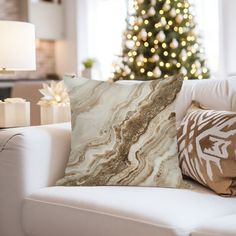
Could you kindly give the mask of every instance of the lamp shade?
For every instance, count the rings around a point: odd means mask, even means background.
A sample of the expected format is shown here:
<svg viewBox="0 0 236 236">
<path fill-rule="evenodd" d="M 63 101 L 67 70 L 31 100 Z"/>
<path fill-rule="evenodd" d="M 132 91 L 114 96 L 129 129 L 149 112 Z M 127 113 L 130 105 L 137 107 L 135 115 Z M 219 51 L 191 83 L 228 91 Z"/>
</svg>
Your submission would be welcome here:
<svg viewBox="0 0 236 236">
<path fill-rule="evenodd" d="M 29 23 L 12 21 L 0 21 L 0 70 L 9 71 L 32 71 L 36 69 L 35 48 L 35 26 Z"/>
</svg>

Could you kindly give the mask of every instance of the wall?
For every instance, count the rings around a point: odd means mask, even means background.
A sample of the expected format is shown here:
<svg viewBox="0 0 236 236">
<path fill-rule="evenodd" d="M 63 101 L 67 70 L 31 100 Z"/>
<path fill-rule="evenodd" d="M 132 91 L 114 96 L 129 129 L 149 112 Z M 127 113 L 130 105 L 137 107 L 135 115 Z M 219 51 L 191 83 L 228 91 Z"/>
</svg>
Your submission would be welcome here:
<svg viewBox="0 0 236 236">
<path fill-rule="evenodd" d="M 78 73 L 81 59 L 81 54 L 85 54 L 84 51 L 87 51 L 86 46 L 87 48 L 86 38 L 79 35 L 79 28 L 86 29 L 86 20 L 84 17 L 84 11 L 86 10 L 86 6 L 82 5 L 87 1 L 81 0 L 64 0 L 65 8 L 66 40 L 62 40 L 55 43 L 46 41 L 41 41 L 37 43 L 37 72 L 31 73 L 19 73 L 14 77 L 40 78 L 45 77 L 46 74 L 57 72 L 61 77 L 66 73 Z M 225 73 L 221 78 L 231 75 L 236 75 L 236 34 L 234 29 L 236 20 L 236 0 L 219 0 L 221 3 L 220 11 L 221 17 L 221 26 L 220 24 L 221 31 L 220 35 L 221 39 L 221 55 L 220 57 L 221 61 L 220 65 Z M 19 20 L 19 8 L 18 6 L 19 0 L 0 0 L 0 20 Z"/>
<path fill-rule="evenodd" d="M 86 12 L 88 5 L 88 0 L 72 0 L 68 1 L 64 0 L 63 2 L 65 9 L 65 22 L 66 36 L 66 40 L 56 41 L 56 70 L 58 74 L 62 77 L 66 73 L 74 73 L 80 75 L 82 68 L 81 61 L 88 57 L 88 40 L 87 36 L 88 36 L 87 30 L 88 30 L 87 24 L 88 21 Z"/>
<path fill-rule="evenodd" d="M 79 39 L 77 43 L 78 43 L 77 53 L 78 55 L 78 63 L 79 61 L 78 68 L 80 72 L 83 68 L 81 62 L 85 59 L 89 57 L 89 33 L 89 20 L 88 15 L 89 1 L 87 0 L 86 1 L 82 0 L 77 0 L 78 3 L 77 8 L 78 13 L 78 17 L 77 34 Z M 96 46 L 98 47 L 101 46 L 97 44 Z"/>
<path fill-rule="evenodd" d="M 0 19 L 3 20 L 19 20 L 19 11 L 18 0 L 0 0 Z"/>
<path fill-rule="evenodd" d="M 65 28 L 66 40 L 63 40 L 57 41 L 55 46 L 56 52 L 56 70 L 60 77 L 62 77 L 66 73 L 73 73 L 77 74 L 79 70 L 78 65 L 78 47 L 79 45 L 77 41 L 78 41 L 78 34 L 77 36 L 78 30 L 77 31 L 78 25 L 78 10 L 79 0 L 72 0 L 68 1 L 64 0 L 63 2 L 65 11 Z"/>
<path fill-rule="evenodd" d="M 221 16 L 222 20 L 221 25 L 221 30 L 222 52 L 222 62 L 221 62 L 225 73 L 225 77 L 236 75 L 236 34 L 235 30 L 236 14 L 235 15 L 236 9 L 236 1 L 234 0 L 221 0 L 221 10 L 222 8 Z"/>
<path fill-rule="evenodd" d="M 16 74 L 12 75 L 4 76 L 4 78 L 14 78 L 35 79 L 41 79 L 45 78 L 47 74 L 55 74 L 56 72 L 56 66 L 55 43 L 52 41 L 43 41 L 41 40 L 36 42 L 36 51 L 37 71 L 35 72 L 17 72 Z M 0 0 L 0 20 L 19 20 L 20 16 L 19 5 L 20 0 Z"/>
<path fill-rule="evenodd" d="M 66 11 L 65 13 L 66 35 L 66 40 L 60 41 L 56 43 L 56 70 L 62 77 L 66 72 L 71 73 L 79 73 L 81 64 L 81 60 L 87 57 L 88 48 L 87 37 L 86 39 L 87 31 L 87 20 L 86 15 L 87 5 L 87 1 L 83 0 L 64 0 L 65 7 Z M 236 75 L 236 33 L 234 29 L 236 20 L 236 0 L 219 0 L 220 4 L 219 10 L 220 12 L 220 22 L 215 24 L 220 24 L 220 63 L 219 67 L 222 74 L 219 74 L 219 78 L 225 78 L 232 75 Z M 83 35 L 79 34 L 84 31 Z"/>
</svg>

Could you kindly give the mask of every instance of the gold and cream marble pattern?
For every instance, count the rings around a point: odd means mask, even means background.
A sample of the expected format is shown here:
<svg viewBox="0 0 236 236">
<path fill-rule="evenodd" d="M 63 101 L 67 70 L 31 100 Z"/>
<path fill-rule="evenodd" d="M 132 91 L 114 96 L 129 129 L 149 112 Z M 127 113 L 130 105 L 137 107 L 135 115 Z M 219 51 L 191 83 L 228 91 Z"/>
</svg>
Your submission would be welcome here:
<svg viewBox="0 0 236 236">
<path fill-rule="evenodd" d="M 177 93 L 181 90 L 182 80 L 180 76 L 138 84 L 127 85 L 73 78 L 65 78 L 65 84 L 67 85 L 71 102 L 72 112 L 72 148 L 68 164 L 65 173 L 65 177 L 58 181 L 57 185 L 74 186 L 126 185 L 137 186 L 151 186 L 174 187 L 181 187 L 183 183 L 181 172 L 178 166 L 175 115 L 174 110 L 174 103 Z"/>
</svg>

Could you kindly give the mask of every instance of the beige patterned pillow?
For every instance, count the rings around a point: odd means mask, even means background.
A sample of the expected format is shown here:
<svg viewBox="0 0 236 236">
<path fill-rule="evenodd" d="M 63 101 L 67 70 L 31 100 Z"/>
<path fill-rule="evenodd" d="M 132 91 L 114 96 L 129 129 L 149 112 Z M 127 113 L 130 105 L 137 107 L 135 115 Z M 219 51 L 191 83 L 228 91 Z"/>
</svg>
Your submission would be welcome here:
<svg viewBox="0 0 236 236">
<path fill-rule="evenodd" d="M 236 113 L 224 111 L 205 110 L 201 108 L 199 104 L 194 102 L 182 122 L 181 126 L 178 131 L 178 140 L 180 164 L 183 174 L 192 178 L 202 184 L 210 188 L 220 195 L 236 195 Z"/>
<path fill-rule="evenodd" d="M 65 173 L 65 177 L 58 182 L 57 185 L 76 186 L 86 186 L 117 185 L 178 187 L 182 186 L 182 175 L 178 164 L 176 124 L 174 103 L 177 94 L 180 90 L 182 85 L 182 78 L 178 76 L 171 78 L 138 84 L 127 85 L 82 79 L 77 79 L 65 78 L 65 84 L 67 85 L 71 102 L 72 112 L 72 149 Z"/>
</svg>

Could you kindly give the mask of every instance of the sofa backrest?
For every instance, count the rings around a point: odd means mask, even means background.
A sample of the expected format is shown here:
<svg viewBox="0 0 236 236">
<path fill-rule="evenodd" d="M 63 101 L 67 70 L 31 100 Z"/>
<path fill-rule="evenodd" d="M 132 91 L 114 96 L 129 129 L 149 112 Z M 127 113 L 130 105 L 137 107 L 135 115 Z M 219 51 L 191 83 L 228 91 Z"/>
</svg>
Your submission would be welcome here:
<svg viewBox="0 0 236 236">
<path fill-rule="evenodd" d="M 177 125 L 182 120 L 189 106 L 191 105 L 192 101 L 196 101 L 205 107 L 216 110 L 236 111 L 236 79 L 221 80 L 213 79 L 208 80 L 204 80 L 184 81 L 182 89 L 178 96 L 176 105 Z"/>
<path fill-rule="evenodd" d="M 210 109 L 232 111 L 236 111 L 236 76 L 226 80 L 219 79 L 199 80 L 192 80 L 184 81 L 182 89 L 177 98 L 176 105 L 177 126 L 178 126 L 185 115 L 188 108 L 191 105 L 192 101 L 197 101 L 202 105 Z M 119 83 L 124 84 L 129 84 L 140 83 L 140 81 L 119 81 Z"/>
<path fill-rule="evenodd" d="M 236 112 L 236 76 L 231 77 L 233 78 L 228 79 L 229 94 L 230 98 L 231 108 L 232 111 Z"/>
</svg>

